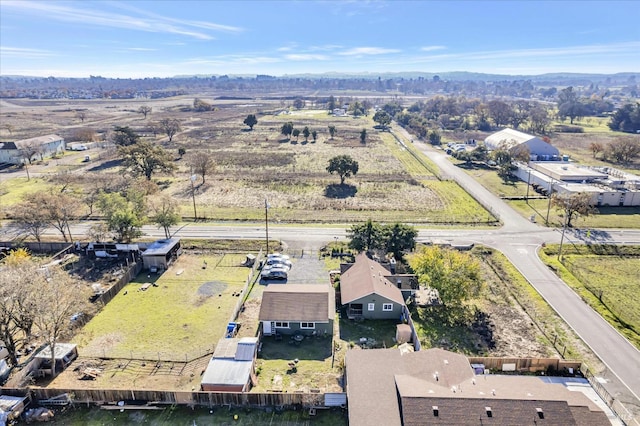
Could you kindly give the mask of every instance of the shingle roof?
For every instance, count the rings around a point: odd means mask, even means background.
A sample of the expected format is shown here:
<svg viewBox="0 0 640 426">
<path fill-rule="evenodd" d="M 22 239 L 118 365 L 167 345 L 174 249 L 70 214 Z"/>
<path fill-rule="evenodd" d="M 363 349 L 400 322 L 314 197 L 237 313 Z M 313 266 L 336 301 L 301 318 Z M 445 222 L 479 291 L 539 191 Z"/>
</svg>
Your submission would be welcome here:
<svg viewBox="0 0 640 426">
<path fill-rule="evenodd" d="M 335 308 L 333 288 L 328 285 L 298 284 L 269 284 L 263 293 L 259 317 L 260 321 L 290 321 L 327 322 L 334 314 Z"/>
<path fill-rule="evenodd" d="M 483 424 L 532 424 L 539 407 L 545 414 L 544 422 L 538 419 L 539 424 L 607 424 L 606 415 L 581 392 L 572 392 L 561 384 L 552 383 L 550 378 L 527 376 L 505 376 L 497 375 L 475 376 L 467 358 L 462 355 L 438 349 L 402 354 L 398 349 L 382 349 L 378 350 L 351 350 L 346 355 L 347 389 L 349 409 L 349 422 L 352 426 L 375 424 L 395 425 L 454 424 L 481 424 L 478 420 L 484 413 Z M 491 407 L 493 418 L 487 418 L 485 407 Z M 439 416 L 434 419 L 433 406 L 438 406 Z M 531 420 L 523 423 L 524 418 Z"/>
<path fill-rule="evenodd" d="M 385 277 L 391 275 L 390 272 L 377 262 L 368 258 L 364 252 L 357 255 L 354 263 L 347 271 L 342 274 L 340 279 L 341 301 L 343 305 L 359 299 L 363 297 L 374 293 L 398 304 L 404 304 L 404 300 L 401 291 Z"/>
</svg>

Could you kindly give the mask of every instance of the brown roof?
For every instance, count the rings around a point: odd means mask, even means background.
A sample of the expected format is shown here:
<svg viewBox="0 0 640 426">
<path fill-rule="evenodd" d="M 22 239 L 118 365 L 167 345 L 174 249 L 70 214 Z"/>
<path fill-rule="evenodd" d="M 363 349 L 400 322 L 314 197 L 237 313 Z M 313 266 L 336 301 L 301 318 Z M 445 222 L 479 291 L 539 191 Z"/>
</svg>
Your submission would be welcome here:
<svg viewBox="0 0 640 426">
<path fill-rule="evenodd" d="M 544 377 L 491 375 L 475 376 L 467 358 L 463 355 L 437 349 L 402 354 L 396 349 L 349 351 L 346 358 L 347 388 L 350 425 L 387 424 L 391 425 L 440 424 L 479 424 L 480 414 L 487 424 L 533 424 L 533 414 L 537 415 L 536 408 L 541 408 L 545 416 L 544 421 L 538 418 L 538 424 L 607 424 L 606 415 L 582 393 L 569 391 L 564 385 L 551 383 L 551 378 Z M 439 417 L 434 419 L 433 406 L 439 406 Z M 485 407 L 491 407 L 493 417 L 487 418 Z"/>
<path fill-rule="evenodd" d="M 341 301 L 343 305 L 372 294 L 376 294 L 399 304 L 404 304 L 404 300 L 401 292 L 394 283 L 390 282 L 386 277 L 390 275 L 390 272 L 377 262 L 368 258 L 364 252 L 357 255 L 354 263 L 347 271 L 342 274 L 340 279 Z"/>
<path fill-rule="evenodd" d="M 335 315 L 335 298 L 332 287 L 328 285 L 298 284 L 272 284 L 267 286 L 263 294 L 259 316 L 260 321 L 293 321 L 326 322 Z"/>
</svg>

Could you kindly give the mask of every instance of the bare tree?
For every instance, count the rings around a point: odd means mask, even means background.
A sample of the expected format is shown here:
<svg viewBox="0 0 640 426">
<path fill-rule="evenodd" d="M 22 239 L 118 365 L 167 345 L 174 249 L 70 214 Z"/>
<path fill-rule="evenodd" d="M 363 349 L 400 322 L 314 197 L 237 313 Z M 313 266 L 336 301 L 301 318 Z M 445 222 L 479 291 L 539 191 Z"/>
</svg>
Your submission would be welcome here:
<svg viewBox="0 0 640 426">
<path fill-rule="evenodd" d="M 65 271 L 58 267 L 49 266 L 42 270 L 36 270 L 32 276 L 30 284 L 37 295 L 35 308 L 37 312 L 34 318 L 34 328 L 39 332 L 40 336 L 49 347 L 51 352 L 50 362 L 51 366 L 51 373 L 54 378 L 57 374 L 55 360 L 55 349 L 58 342 L 68 334 L 70 326 L 70 318 L 74 313 L 83 311 L 87 304 L 88 297 L 87 288 L 79 282 L 72 279 Z"/>
<path fill-rule="evenodd" d="M 33 143 L 27 143 L 23 147 L 19 149 L 20 156 L 30 164 L 32 163 L 33 158 L 42 153 L 41 146 L 37 145 Z"/>
<path fill-rule="evenodd" d="M 137 112 L 144 115 L 144 119 L 146 119 L 148 114 L 152 112 L 152 107 L 145 105 L 142 106 L 141 105 L 137 111 Z"/>
<path fill-rule="evenodd" d="M 76 113 L 76 117 L 81 120 L 81 121 L 83 124 L 85 120 L 87 116 L 87 115 L 85 111 L 79 111 Z"/>
<path fill-rule="evenodd" d="M 555 193 L 551 200 L 552 205 L 563 212 L 566 221 L 565 223 L 567 227 L 572 227 L 572 220 L 578 215 L 587 216 L 594 213 L 597 213 L 597 209 L 593 205 L 591 201 L 591 194 L 587 193 Z"/>
<path fill-rule="evenodd" d="M 38 200 L 38 195 L 34 194 L 27 199 L 14 205 L 10 210 L 10 214 L 13 218 L 18 226 L 22 228 L 27 233 L 34 237 L 39 243 L 41 240 L 42 234 L 49 224 L 45 212 L 41 208 L 41 200 Z"/>
<path fill-rule="evenodd" d="M 12 124 L 7 123 L 2 125 L 2 127 L 6 129 L 10 134 L 13 134 L 13 132 L 15 129 L 15 128 Z"/>
<path fill-rule="evenodd" d="M 149 198 L 149 207 L 153 214 L 152 219 L 159 227 L 163 228 L 166 239 L 171 237 L 170 227 L 178 224 L 181 218 L 178 212 L 178 205 L 173 199 L 167 196 Z"/>
<path fill-rule="evenodd" d="M 190 157 L 189 163 L 191 167 L 192 172 L 202 177 L 202 184 L 204 184 L 206 175 L 213 173 L 215 170 L 215 163 L 213 155 L 209 151 L 204 153 L 200 153 L 194 154 Z"/>
<path fill-rule="evenodd" d="M 166 118 L 160 121 L 160 127 L 165 134 L 169 137 L 169 142 L 171 142 L 174 135 L 182 130 L 179 120 Z"/>
<path fill-rule="evenodd" d="M 67 231 L 69 239 L 71 239 L 71 235 L 69 222 L 77 217 L 78 211 L 80 207 L 80 202 L 76 198 L 66 194 L 57 194 L 47 193 L 40 199 L 43 201 L 41 208 L 43 210 L 50 225 L 57 229 L 62 235 L 65 242 L 68 242 Z"/>
</svg>

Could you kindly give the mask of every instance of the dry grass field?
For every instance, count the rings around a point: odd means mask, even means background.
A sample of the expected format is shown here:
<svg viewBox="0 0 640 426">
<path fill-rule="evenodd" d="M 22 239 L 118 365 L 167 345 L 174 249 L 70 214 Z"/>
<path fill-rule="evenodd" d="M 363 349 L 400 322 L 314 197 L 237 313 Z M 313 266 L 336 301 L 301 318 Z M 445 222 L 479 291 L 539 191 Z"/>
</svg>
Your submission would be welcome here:
<svg viewBox="0 0 640 426">
<path fill-rule="evenodd" d="M 264 200 L 268 199 L 274 221 L 291 222 L 322 222 L 345 223 L 373 218 L 378 220 L 439 224 L 481 224 L 492 220 L 474 200 L 449 182 L 440 182 L 424 167 L 407 165 L 406 153 L 389 134 L 374 129 L 371 117 L 333 117 L 321 110 L 285 110 L 277 101 L 223 101 L 203 98 L 217 107 L 213 112 L 192 112 L 193 97 L 162 100 L 110 100 L 68 101 L 2 100 L 2 119 L 13 127 L 12 134 L 3 128 L 0 139 L 18 139 L 56 132 L 71 143 L 79 130 L 90 129 L 96 132 L 96 141 L 87 152 L 65 154 L 63 158 L 33 166 L 31 172 L 39 183 L 24 190 L 26 173 L 5 171 L 0 174 L 0 200 L 5 207 L 17 202 L 22 194 L 55 181 L 55 175 L 66 170 L 75 172 L 73 190 L 79 193 L 87 190 L 98 181 L 113 181 L 122 177 L 122 169 L 108 140 L 114 126 L 128 126 L 169 150 L 175 157 L 176 172 L 171 175 L 154 175 L 153 179 L 163 191 L 179 202 L 183 216 L 193 216 L 189 158 L 210 152 L 217 166 L 203 184 L 196 180 L 195 197 L 199 217 L 214 220 L 261 220 L 263 213 Z M 359 164 L 359 173 L 340 186 L 338 177 L 326 171 L 329 159 L 340 154 L 351 155 Z M 169 143 L 167 135 L 152 135 L 151 124 L 165 118 L 177 118 L 183 129 Z M 297 130 L 306 127 L 317 132 L 317 139 L 300 137 L 287 138 L 279 133 L 284 122 L 292 122 Z M 251 132 L 242 122 L 249 113 L 257 115 L 258 123 Z M 154 109 L 146 119 L 135 111 L 142 105 L 149 105 Z M 331 139 L 328 130 L 329 125 L 337 126 L 337 134 Z M 360 143 L 361 129 L 367 129 L 367 143 Z M 78 110 L 87 114 L 84 123 L 77 117 Z M 80 163 L 85 154 L 92 156 L 89 164 Z M 182 159 L 177 153 L 182 147 L 187 152 Z"/>
</svg>

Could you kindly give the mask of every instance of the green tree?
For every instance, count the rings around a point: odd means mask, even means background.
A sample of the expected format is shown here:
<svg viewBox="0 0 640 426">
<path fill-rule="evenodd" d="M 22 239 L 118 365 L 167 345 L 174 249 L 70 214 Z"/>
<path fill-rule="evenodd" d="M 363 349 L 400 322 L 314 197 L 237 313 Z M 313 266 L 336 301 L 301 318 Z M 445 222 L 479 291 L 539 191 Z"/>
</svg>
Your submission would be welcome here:
<svg viewBox="0 0 640 426">
<path fill-rule="evenodd" d="M 249 126 L 250 130 L 253 130 L 253 128 L 258 122 L 257 118 L 256 118 L 255 114 L 249 114 L 242 123 L 248 126 Z"/>
<path fill-rule="evenodd" d="M 346 178 L 356 175 L 358 171 L 359 167 L 358 162 L 354 160 L 351 156 L 347 155 L 342 155 L 331 158 L 329 161 L 329 164 L 326 169 L 331 175 L 335 173 L 339 175 L 341 180 L 340 184 L 343 185 Z"/>
<path fill-rule="evenodd" d="M 128 198 L 118 193 L 102 193 L 98 200 L 98 207 L 105 217 L 107 228 L 114 236 L 117 242 L 128 242 L 142 235 L 141 228 L 144 223 L 145 208 L 141 206 L 140 195 L 129 193 Z"/>
<path fill-rule="evenodd" d="M 299 110 L 303 108 L 304 108 L 306 103 L 304 99 L 300 98 L 296 98 L 293 103 L 294 108 L 298 109 Z"/>
<path fill-rule="evenodd" d="M 169 137 L 169 142 L 173 142 L 172 141 L 173 136 L 182 130 L 180 122 L 178 119 L 165 118 L 160 121 L 160 127 L 165 134 Z"/>
<path fill-rule="evenodd" d="M 293 129 L 292 134 L 296 139 L 297 142 L 299 137 L 299 136 L 301 132 L 299 129 Z"/>
<path fill-rule="evenodd" d="M 333 95 L 330 95 L 327 105 L 328 111 L 331 112 L 337 107 L 336 101 Z"/>
<path fill-rule="evenodd" d="M 587 216 L 591 214 L 597 213 L 597 209 L 593 205 L 591 200 L 592 196 L 588 193 L 554 193 L 551 200 L 551 204 L 557 209 L 563 212 L 567 227 L 572 227 L 572 222 L 578 215 Z"/>
<path fill-rule="evenodd" d="M 384 226 L 382 230 L 385 243 L 385 249 L 386 253 L 392 253 L 396 260 L 402 260 L 405 253 L 414 249 L 415 247 L 415 240 L 418 234 L 417 229 L 411 226 L 398 223 Z"/>
<path fill-rule="evenodd" d="M 360 141 L 362 144 L 366 144 L 367 137 L 367 133 L 366 129 L 362 129 L 362 131 L 360 133 Z"/>
<path fill-rule="evenodd" d="M 183 157 L 186 153 L 187 152 L 185 148 L 184 147 L 180 147 L 178 150 L 178 154 L 180 159 L 184 158 Z"/>
<path fill-rule="evenodd" d="M 636 102 L 635 106 L 630 103 L 624 105 L 615 111 L 616 112 L 612 115 L 608 125 L 611 130 L 633 133 L 640 131 L 640 103 Z"/>
<path fill-rule="evenodd" d="M 382 130 L 386 130 L 388 125 L 392 122 L 392 118 L 387 112 L 383 110 L 379 110 L 374 114 L 373 119 L 373 120 L 381 126 Z"/>
<path fill-rule="evenodd" d="M 350 229 L 347 230 L 347 236 L 349 239 L 349 247 L 358 251 L 372 251 L 378 249 L 382 249 L 384 246 L 384 236 L 382 227 L 377 223 L 370 219 L 364 224 L 353 224 Z"/>
<path fill-rule="evenodd" d="M 480 262 L 468 252 L 463 252 L 453 249 L 436 246 L 423 246 L 416 252 L 407 256 L 409 265 L 417 276 L 420 284 L 437 289 L 442 303 L 446 306 L 459 306 L 465 301 L 478 296 L 483 288 L 483 282 L 481 276 Z"/>
<path fill-rule="evenodd" d="M 330 138 L 333 139 L 337 131 L 335 125 L 329 125 L 328 128 L 330 134 Z"/>
<path fill-rule="evenodd" d="M 288 138 L 290 139 L 294 129 L 293 123 L 291 122 L 286 122 L 288 123 L 284 123 L 281 128 L 281 134 L 282 134 Z"/>
<path fill-rule="evenodd" d="M 584 116 L 586 112 L 586 108 L 580 101 L 577 93 L 573 89 L 573 87 L 569 86 L 562 90 L 558 95 L 558 116 L 563 119 L 569 116 L 570 120 L 570 123 L 573 124 L 575 119 Z"/>
<path fill-rule="evenodd" d="M 494 122 L 497 127 L 501 127 L 509 123 L 510 120 L 513 113 L 513 111 L 510 106 L 510 105 L 503 101 L 499 100 L 493 100 L 489 101 L 487 105 L 490 117 L 492 118 Z"/>
<path fill-rule="evenodd" d="M 429 135 L 428 135 L 430 143 L 433 145 L 440 145 L 441 143 L 441 136 L 436 130 L 429 132 Z"/>
<path fill-rule="evenodd" d="M 123 127 L 119 126 L 116 126 L 113 132 L 112 136 L 112 140 L 115 145 L 120 146 L 129 146 L 137 144 L 140 138 L 140 137 L 134 130 L 127 126 Z"/>
<path fill-rule="evenodd" d="M 147 141 L 143 141 L 134 145 L 124 146 L 120 146 L 118 149 L 123 161 L 124 166 L 135 175 L 144 175 L 150 181 L 153 174 L 159 171 L 168 172 L 172 172 L 175 168 L 173 161 L 169 154 L 161 147 Z"/>
<path fill-rule="evenodd" d="M 313 130 L 311 133 L 312 138 L 314 143 L 317 141 L 318 133 L 316 130 Z"/>
<path fill-rule="evenodd" d="M 311 133 L 308 127 L 309 126 L 305 126 L 302 132 L 303 137 L 304 135 L 305 141 L 308 141 L 308 139 Z"/>
<path fill-rule="evenodd" d="M 167 196 L 161 196 L 163 197 L 152 198 L 149 204 L 150 210 L 153 214 L 151 218 L 158 227 L 163 229 L 167 239 L 171 237 L 170 227 L 178 224 L 181 218 L 178 212 L 178 205 L 173 199 Z"/>
</svg>

